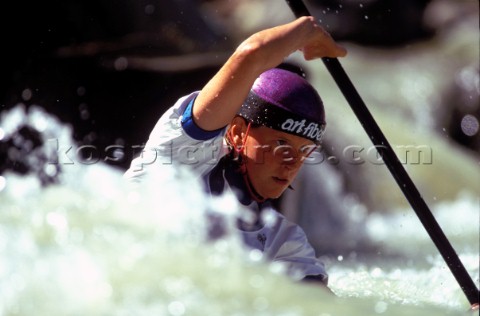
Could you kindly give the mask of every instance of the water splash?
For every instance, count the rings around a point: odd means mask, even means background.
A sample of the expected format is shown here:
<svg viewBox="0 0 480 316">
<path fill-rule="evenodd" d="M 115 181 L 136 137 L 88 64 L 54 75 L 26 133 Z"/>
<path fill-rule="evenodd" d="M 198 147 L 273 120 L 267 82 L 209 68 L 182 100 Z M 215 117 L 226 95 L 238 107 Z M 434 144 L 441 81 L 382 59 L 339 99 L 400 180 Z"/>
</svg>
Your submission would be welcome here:
<svg viewBox="0 0 480 316">
<path fill-rule="evenodd" d="M 264 263 L 261 254 L 244 249 L 235 232 L 234 223 L 235 214 L 241 210 L 233 196 L 209 197 L 204 195 L 197 182 L 187 170 L 166 168 L 140 186 L 132 187 L 123 181 L 121 172 L 101 163 L 89 165 L 63 164 L 55 182 L 44 186 L 36 171 L 44 167 L 33 168 L 23 175 L 6 169 L 2 174 L 4 184 L 0 196 L 0 315 L 128 315 L 314 315 L 382 314 L 395 315 L 413 314 L 432 315 L 453 315 L 462 309 L 432 304 L 428 294 L 432 289 L 426 281 L 444 274 L 433 269 L 426 275 L 420 267 L 389 272 L 383 268 L 370 268 L 360 264 L 349 267 L 339 266 L 332 268 L 331 286 L 339 297 L 334 297 L 319 287 L 292 282 L 281 274 L 282 266 Z M 73 146 L 69 129 L 37 107 L 28 113 L 20 107 L 2 116 L 2 127 L 7 140 L 22 126 L 30 126 L 44 142 L 29 154 L 45 156 L 54 161 L 58 152 L 49 147 L 48 138 L 60 139 L 60 145 Z M 209 239 L 210 221 L 207 215 L 215 214 L 222 218 L 225 230 L 219 239 Z M 420 281 L 417 287 L 399 279 L 408 279 L 409 274 Z M 462 305 L 459 297 L 453 297 L 458 306 Z M 342 263 L 352 263 L 346 258 Z"/>
</svg>

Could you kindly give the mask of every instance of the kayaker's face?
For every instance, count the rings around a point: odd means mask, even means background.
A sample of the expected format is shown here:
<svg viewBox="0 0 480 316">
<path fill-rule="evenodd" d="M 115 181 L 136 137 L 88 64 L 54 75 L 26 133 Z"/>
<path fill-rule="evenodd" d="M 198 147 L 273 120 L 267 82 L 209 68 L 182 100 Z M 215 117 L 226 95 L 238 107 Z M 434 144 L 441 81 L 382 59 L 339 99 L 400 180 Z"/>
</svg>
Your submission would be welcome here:
<svg viewBox="0 0 480 316">
<path fill-rule="evenodd" d="M 275 130 L 267 127 L 262 126 L 254 128 L 250 128 L 248 135 L 246 135 L 247 124 L 241 117 L 237 121 L 242 132 L 238 134 L 239 140 L 243 141 L 245 145 L 243 153 L 249 178 L 255 190 L 264 198 L 278 198 L 293 181 L 298 173 L 305 159 L 316 147 L 313 142 L 304 138 Z"/>
</svg>

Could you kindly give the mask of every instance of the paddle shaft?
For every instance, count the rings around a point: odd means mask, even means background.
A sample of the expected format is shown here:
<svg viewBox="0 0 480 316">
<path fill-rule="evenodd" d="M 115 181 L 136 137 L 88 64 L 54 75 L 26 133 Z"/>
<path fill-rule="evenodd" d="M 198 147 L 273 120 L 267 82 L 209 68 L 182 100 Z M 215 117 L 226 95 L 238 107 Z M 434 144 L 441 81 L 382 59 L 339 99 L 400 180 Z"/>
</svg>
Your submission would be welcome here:
<svg viewBox="0 0 480 316">
<path fill-rule="evenodd" d="M 471 305 L 479 304 L 479 291 L 461 261 L 430 210 L 403 166 L 398 158 L 352 83 L 337 58 L 322 58 L 322 60 L 371 140 L 405 196 L 412 207 L 445 261 L 465 294 Z M 302 0 L 286 0 L 296 17 L 307 16 L 311 15 Z"/>
</svg>

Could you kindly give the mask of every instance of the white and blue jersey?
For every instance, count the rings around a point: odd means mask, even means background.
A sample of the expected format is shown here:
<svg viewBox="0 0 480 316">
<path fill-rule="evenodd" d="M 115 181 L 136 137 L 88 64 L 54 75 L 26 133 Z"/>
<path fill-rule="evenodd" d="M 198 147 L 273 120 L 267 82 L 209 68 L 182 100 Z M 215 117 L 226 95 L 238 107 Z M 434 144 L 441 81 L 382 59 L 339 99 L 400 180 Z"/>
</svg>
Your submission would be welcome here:
<svg viewBox="0 0 480 316">
<path fill-rule="evenodd" d="M 246 245 L 262 251 L 266 257 L 272 261 L 286 264 L 289 274 L 299 279 L 303 278 L 319 280 L 327 284 L 327 274 L 323 264 L 316 258 L 314 249 L 309 243 L 303 230 L 297 225 L 289 221 L 281 214 L 273 210 L 270 202 L 260 203 L 252 200 L 245 186 L 243 178 L 236 170 L 234 162 L 229 157 L 229 151 L 224 140 L 226 128 L 213 131 L 205 131 L 198 127 L 192 119 L 192 107 L 198 92 L 195 92 L 178 100 L 159 120 L 152 131 L 141 156 L 134 159 L 124 176 L 134 181 L 139 181 L 159 164 L 182 165 L 188 165 L 192 171 L 204 181 L 206 190 L 211 194 L 217 195 L 230 190 L 235 193 L 240 203 L 246 206 L 256 214 L 265 211 L 274 216 L 267 226 L 260 221 L 254 224 L 248 225 L 239 221 L 239 230 Z"/>
</svg>

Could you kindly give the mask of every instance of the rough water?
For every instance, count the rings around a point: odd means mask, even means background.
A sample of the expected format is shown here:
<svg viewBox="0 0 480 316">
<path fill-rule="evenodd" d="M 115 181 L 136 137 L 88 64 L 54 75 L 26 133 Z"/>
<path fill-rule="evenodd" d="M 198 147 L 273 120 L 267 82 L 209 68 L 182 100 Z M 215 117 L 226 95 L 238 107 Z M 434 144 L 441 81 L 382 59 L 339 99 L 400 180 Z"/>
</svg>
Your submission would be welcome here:
<svg viewBox="0 0 480 316">
<path fill-rule="evenodd" d="M 204 196 L 198 184 L 187 171 L 167 168 L 158 178 L 155 186 L 130 187 L 125 185 L 121 172 L 101 162 L 89 164 L 76 158 L 70 129 L 39 108 L 32 108 L 27 112 L 19 105 L 14 110 L 2 114 L 0 136 L 4 140 L 13 137 L 20 126 L 28 126 L 37 131 L 42 144 L 29 153 L 30 172 L 24 175 L 6 173 L 0 176 L 0 315 L 277 315 L 470 315 L 468 303 L 458 285 L 410 210 L 399 210 L 387 214 L 375 213 L 367 217 L 367 230 L 372 240 L 385 245 L 384 251 L 367 260 L 361 249 L 354 253 L 325 259 L 330 276 L 330 285 L 335 297 L 314 285 L 296 283 L 282 276 L 282 265 L 264 263 L 260 253 L 243 248 L 235 233 L 233 218 L 241 209 L 230 195 L 215 198 Z M 477 285 L 479 281 L 479 197 L 466 195 L 453 202 L 435 205 L 434 211 Z M 206 214 L 223 216 L 226 231 L 221 239 L 206 241 L 210 226 Z"/>
<path fill-rule="evenodd" d="M 296 283 L 282 276 L 282 265 L 264 263 L 260 253 L 243 248 L 235 233 L 233 218 L 241 209 L 232 196 L 206 197 L 186 170 L 165 169 L 157 178 L 155 184 L 132 188 L 123 183 L 122 172 L 100 161 L 77 156 L 78 150 L 71 137 L 72 129 L 37 107 L 31 107 L 28 113 L 20 105 L 0 117 L 0 141 L 7 140 L 13 147 L 6 152 L 15 172 L 0 173 L 0 315 L 220 315 L 319 315 L 478 315 L 468 311 L 469 303 L 412 210 L 404 204 L 404 199 L 383 166 L 366 163 L 362 166 L 344 164 L 339 166 L 344 170 L 350 186 L 365 189 L 358 200 L 345 195 L 336 187 L 326 192 L 333 212 L 344 207 L 351 221 L 347 234 L 335 233 L 334 228 L 323 235 L 335 239 L 326 243 L 340 246 L 362 236 L 365 241 L 353 250 L 322 257 L 329 273 L 329 285 L 336 297 L 313 285 Z M 429 43 L 412 44 L 400 51 L 371 50 L 349 46 L 349 57 L 342 62 L 389 139 L 396 145 L 430 145 L 434 154 L 435 164 L 405 164 L 475 283 L 479 287 L 480 211 L 478 157 L 450 144 L 436 114 L 451 115 L 449 111 L 439 108 L 451 83 L 455 80 L 472 86 L 462 97 L 478 101 L 478 13 L 473 24 L 468 21 L 442 34 Z M 311 78 L 326 102 L 329 124 L 326 142 L 331 147 L 343 148 L 354 143 L 368 148 L 371 144 L 340 94 L 320 63 L 312 64 Z M 206 215 L 224 218 L 226 229 L 221 239 L 207 241 L 208 232 L 213 228 Z M 330 175 L 327 185 L 341 187 Z M 340 156 L 333 149 L 329 154 Z"/>
</svg>

